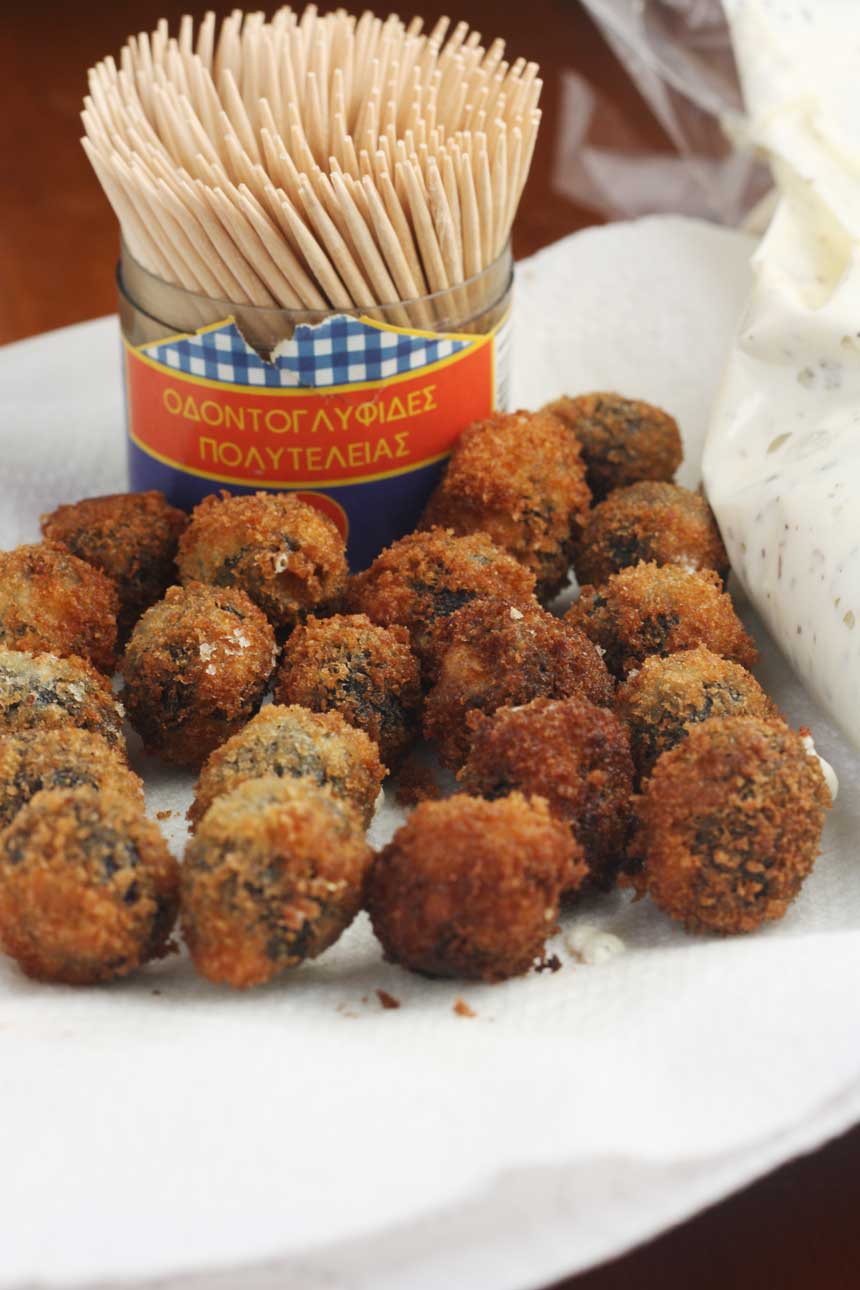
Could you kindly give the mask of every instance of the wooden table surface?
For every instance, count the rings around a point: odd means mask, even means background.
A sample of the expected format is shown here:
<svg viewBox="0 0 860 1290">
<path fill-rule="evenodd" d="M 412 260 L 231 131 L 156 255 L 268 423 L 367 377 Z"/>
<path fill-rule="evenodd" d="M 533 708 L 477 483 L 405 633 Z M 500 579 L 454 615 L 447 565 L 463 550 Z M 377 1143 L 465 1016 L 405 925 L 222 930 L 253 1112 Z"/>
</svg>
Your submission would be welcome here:
<svg viewBox="0 0 860 1290">
<path fill-rule="evenodd" d="M 0 344 L 114 310 L 113 267 L 118 246 L 114 219 L 80 149 L 80 111 L 87 67 L 108 52 L 116 53 L 129 32 L 152 28 L 161 15 L 175 21 L 184 6 L 159 0 L 131 0 L 121 5 L 95 0 L 76 6 L 44 0 L 38 5 L 17 4 L 7 11 L 0 27 L 0 61 L 3 71 L 0 135 L 5 163 L 0 173 Z M 860 1282 L 860 1224 L 857 1205 L 860 1170 L 860 1127 L 811 1156 L 800 1159 L 628 1256 L 558 1285 L 559 1290 L 617 1290 L 657 1286 L 664 1290 L 811 1290 L 853 1290 Z M 553 190 L 552 165 L 562 123 L 559 114 L 561 76 L 566 68 L 582 74 L 624 113 L 632 136 L 643 149 L 667 147 L 661 133 L 604 41 L 575 0 L 534 0 L 504 7 L 491 0 L 462 0 L 456 13 L 490 36 L 503 35 L 516 53 L 539 60 L 545 80 L 545 119 L 531 177 L 517 225 L 514 250 L 520 257 L 597 218 Z M 432 2 L 421 10 L 431 22 L 445 9 Z"/>
</svg>

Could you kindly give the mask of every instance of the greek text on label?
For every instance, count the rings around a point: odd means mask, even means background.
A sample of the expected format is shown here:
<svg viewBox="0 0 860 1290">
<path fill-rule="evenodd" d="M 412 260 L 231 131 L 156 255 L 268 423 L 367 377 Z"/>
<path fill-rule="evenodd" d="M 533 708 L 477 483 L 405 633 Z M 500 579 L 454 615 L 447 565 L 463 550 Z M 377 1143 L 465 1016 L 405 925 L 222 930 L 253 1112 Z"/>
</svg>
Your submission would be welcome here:
<svg viewBox="0 0 860 1290">
<path fill-rule="evenodd" d="M 348 430 L 353 419 L 363 428 L 417 417 L 436 410 L 435 383 L 408 392 L 402 399 L 395 394 L 388 399 L 380 398 L 342 407 L 333 406 L 334 420 L 326 409 L 295 408 L 291 412 L 281 407 L 266 409 L 245 404 L 236 407 L 211 399 L 197 400 L 194 395 L 183 395 L 170 385 L 164 389 L 162 399 L 165 410 L 171 415 L 213 427 L 259 432 L 261 428 L 273 434 L 332 432 Z M 313 414 L 313 422 L 302 421 Z"/>
</svg>

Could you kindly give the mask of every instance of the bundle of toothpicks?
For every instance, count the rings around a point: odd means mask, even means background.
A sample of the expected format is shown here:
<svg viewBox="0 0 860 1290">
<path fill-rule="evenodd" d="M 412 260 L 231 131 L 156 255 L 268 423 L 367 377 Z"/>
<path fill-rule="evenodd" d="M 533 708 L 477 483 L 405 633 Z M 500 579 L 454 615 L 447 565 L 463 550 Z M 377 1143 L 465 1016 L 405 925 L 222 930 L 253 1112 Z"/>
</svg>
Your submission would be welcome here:
<svg viewBox="0 0 860 1290">
<path fill-rule="evenodd" d="M 291 310 L 352 310 L 408 302 L 457 287 L 492 265 L 505 248 L 531 163 L 540 118 L 538 65 L 522 60 L 506 62 L 501 39 L 484 46 L 480 34 L 444 17 L 426 34 L 421 20 L 319 12 L 311 4 L 298 13 L 285 6 L 267 20 L 262 13 L 232 12 L 216 31 L 216 16 L 208 12 L 198 26 L 186 15 L 174 37 L 163 20 L 153 32 L 130 37 L 117 62 L 110 56 L 91 69 L 83 114 L 84 148 L 118 218 L 128 252 L 153 276 L 198 295 L 243 305 Z M 432 304 L 402 309 L 404 323 L 433 323 Z"/>
</svg>

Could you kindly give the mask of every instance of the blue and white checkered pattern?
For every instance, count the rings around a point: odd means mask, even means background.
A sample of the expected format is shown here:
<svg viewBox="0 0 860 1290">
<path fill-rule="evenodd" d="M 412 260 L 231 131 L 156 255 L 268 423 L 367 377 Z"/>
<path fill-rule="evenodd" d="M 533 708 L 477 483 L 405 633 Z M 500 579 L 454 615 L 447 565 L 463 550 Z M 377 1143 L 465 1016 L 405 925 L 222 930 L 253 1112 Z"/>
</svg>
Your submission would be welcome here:
<svg viewBox="0 0 860 1290">
<path fill-rule="evenodd" d="M 200 334 L 146 346 L 142 352 L 155 361 L 177 371 L 218 382 L 248 386 L 316 388 L 379 380 L 420 370 L 469 347 L 470 341 L 441 337 L 437 339 L 378 329 L 350 316 L 337 315 L 316 326 L 300 325 L 291 339 L 279 343 L 270 362 L 265 361 L 248 345 L 232 320 Z"/>
</svg>

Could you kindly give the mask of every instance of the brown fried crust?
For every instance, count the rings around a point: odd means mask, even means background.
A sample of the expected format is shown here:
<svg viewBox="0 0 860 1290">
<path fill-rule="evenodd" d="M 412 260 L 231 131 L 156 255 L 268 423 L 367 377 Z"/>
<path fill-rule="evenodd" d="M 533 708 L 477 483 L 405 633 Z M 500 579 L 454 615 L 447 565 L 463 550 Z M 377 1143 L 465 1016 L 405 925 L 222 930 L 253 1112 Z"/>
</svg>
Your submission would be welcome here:
<svg viewBox="0 0 860 1290">
<path fill-rule="evenodd" d="M 779 710 L 752 675 L 741 665 L 725 659 L 702 646 L 664 657 L 654 656 L 644 660 L 639 671 L 631 676 L 617 692 L 617 712 L 628 724 L 634 761 L 639 776 L 648 776 L 660 755 L 680 742 L 694 726 L 717 716 L 752 716 L 764 719 L 782 719 Z"/>
<path fill-rule="evenodd" d="M 442 795 L 441 788 L 430 766 L 423 761 L 413 752 L 406 759 L 399 771 L 396 788 L 396 798 L 399 805 L 406 807 L 414 806 L 423 801 L 439 800 Z"/>
<path fill-rule="evenodd" d="M 182 872 L 182 930 L 197 971 L 208 978 L 240 989 L 262 983 L 308 958 L 317 957 L 341 935 L 361 907 L 363 881 L 372 854 L 363 837 L 360 820 L 352 806 L 310 780 L 266 777 L 246 781 L 212 804 L 187 849 Z"/>
<path fill-rule="evenodd" d="M 354 612 L 363 613 L 380 625 L 402 624 L 409 630 L 414 650 L 423 664 L 433 625 L 469 603 L 481 598 L 498 597 L 520 606 L 534 603 L 535 576 L 496 545 L 483 533 L 457 537 L 451 530 L 432 528 L 425 531 L 410 534 L 385 549 L 367 570 L 352 578 L 347 599 L 348 607 Z"/>
<path fill-rule="evenodd" d="M 659 565 L 676 564 L 688 569 L 714 569 L 724 580 L 728 572 L 728 557 L 712 512 L 703 496 L 673 484 L 651 481 L 644 481 L 614 491 L 591 511 L 574 555 L 577 577 L 580 582 L 598 585 L 620 569 L 642 562 L 653 562 Z"/>
<path fill-rule="evenodd" d="M 80 655 L 104 673 L 112 674 L 116 663 L 118 596 L 114 583 L 101 572 L 78 558 L 59 543 L 43 542 L 0 553 L 0 645 L 8 649 L 32 652 L 48 652 L 60 656 Z"/>
<path fill-rule="evenodd" d="M 444 475 L 428 504 L 418 528 L 440 525 L 462 535 L 482 531 L 536 575 L 538 596 L 546 601 L 558 593 L 567 580 L 573 546 L 588 513 L 591 496 L 578 443 L 558 418 L 545 412 L 531 413 L 521 411 L 509 414 L 498 413 L 467 428 L 458 441 Z"/>
<path fill-rule="evenodd" d="M 652 655 L 665 655 L 701 645 L 724 657 L 752 667 L 758 656 L 757 649 L 737 617 L 730 597 L 723 591 L 720 576 L 711 570 L 689 572 L 677 566 L 642 563 L 614 574 L 600 587 L 586 585 L 564 620 L 584 632 L 602 649 L 609 672 L 622 678 Z"/>
<path fill-rule="evenodd" d="M 781 918 L 798 893 L 817 856 L 829 794 L 817 759 L 807 754 L 800 736 L 782 724 L 750 717 L 714 718 L 691 729 L 684 740 L 660 757 L 638 803 L 639 830 L 635 849 L 644 866 L 636 881 L 668 915 L 683 922 L 689 931 L 750 932 L 765 922 Z"/>
<path fill-rule="evenodd" d="M 471 751 L 457 777 L 466 791 L 492 800 L 517 791 L 546 799 L 554 817 L 569 825 L 583 849 L 590 884 L 605 890 L 611 887 L 623 861 L 630 828 L 632 806 L 633 772 L 627 730 L 615 715 L 579 696 L 558 700 L 540 698 L 520 707 L 502 707 L 489 717 L 481 718 L 473 729 Z"/>
<path fill-rule="evenodd" d="M 398 764 L 416 737 L 418 713 L 422 698 L 420 668 L 411 648 L 408 630 L 401 626 L 380 627 L 364 615 L 336 615 L 326 619 L 309 618 L 304 626 L 296 628 L 285 644 L 273 691 L 276 704 L 298 704 L 317 712 L 337 711 L 347 722 L 368 734 L 378 745 L 382 761 L 390 768 Z"/>
<path fill-rule="evenodd" d="M 0 736 L 31 730 L 81 728 L 101 734 L 112 747 L 125 751 L 122 727 L 122 708 L 114 698 L 109 681 L 86 661 L 73 656 L 61 658 L 45 653 L 34 654 L 0 649 Z"/>
<path fill-rule="evenodd" d="M 144 809 L 143 782 L 129 768 L 122 753 L 110 747 L 101 736 L 87 731 L 71 729 L 49 730 L 35 729 L 19 735 L 0 735 L 0 829 L 11 823 L 17 813 L 36 793 L 46 789 L 68 789 L 82 786 L 111 790 L 125 795 Z"/>
<path fill-rule="evenodd" d="M 146 492 L 117 494 L 83 499 L 77 503 L 64 505 L 41 517 L 42 534 L 48 539 L 62 544 L 76 556 L 104 573 L 115 582 L 120 602 L 119 623 L 121 638 L 125 638 L 140 614 L 163 595 L 168 585 L 176 581 L 175 559 L 179 537 L 187 525 L 188 517 L 181 511 L 169 505 L 161 492 L 152 490 Z"/>
<path fill-rule="evenodd" d="M 538 697 L 563 698 L 578 693 L 599 706 L 611 706 L 615 690 L 599 652 L 584 634 L 536 606 L 522 610 L 501 601 L 481 601 L 466 606 L 449 619 L 438 634 L 431 660 L 431 674 L 437 679 L 426 699 L 423 727 L 425 736 L 437 743 L 440 759 L 448 767 L 459 767 L 469 753 L 474 724 L 479 714 L 491 714 L 504 705 L 525 704 Z"/>
<path fill-rule="evenodd" d="M 545 800 L 514 795 L 492 802 L 463 795 L 420 804 L 373 863 L 366 885 L 366 903 L 374 929 L 388 960 L 427 975 L 498 981 L 527 972 L 543 955 L 546 938 L 555 930 L 561 892 L 574 884 L 583 867 L 581 851 L 568 828 L 552 818 Z"/>
<path fill-rule="evenodd" d="M 643 480 L 671 481 L 683 458 L 682 442 L 677 423 L 669 414 L 643 401 L 631 400 L 611 392 L 597 392 L 574 397 L 563 397 L 547 405 L 545 410 L 557 415 L 574 433 L 580 445 L 586 465 L 587 480 L 595 501 L 600 501 L 613 490 Z"/>
<path fill-rule="evenodd" d="M 182 582 L 201 581 L 214 585 L 240 588 L 260 607 L 276 628 L 291 628 L 310 613 L 337 609 L 346 589 L 348 572 L 344 541 L 331 519 L 293 493 L 262 493 L 233 496 L 224 491 L 207 496 L 193 511 L 190 523 L 180 541 L 177 561 Z"/>
<path fill-rule="evenodd" d="M 156 824 L 145 818 L 138 802 L 124 794 L 81 787 L 38 792 L 0 835 L 0 940 L 6 953 L 14 957 L 26 974 L 37 979 L 80 984 L 97 983 L 125 975 L 144 963 L 169 952 L 169 939 L 178 908 L 178 868 Z"/>
<path fill-rule="evenodd" d="M 351 803 L 366 826 L 370 821 L 385 773 L 376 744 L 363 732 L 348 724 L 337 712 L 315 713 L 296 705 L 284 706 L 273 704 L 264 708 L 240 731 L 213 752 L 202 769 L 189 815 L 192 825 L 199 823 L 213 801 L 249 779 L 267 775 L 286 778 L 305 778 L 329 788 L 336 797 Z"/>
<path fill-rule="evenodd" d="M 135 627 L 120 665 L 125 684 L 123 696 L 130 722 L 143 739 L 146 749 L 178 765 L 199 766 L 210 752 L 241 727 L 260 707 L 276 658 L 274 632 L 263 614 L 241 590 L 193 584 L 169 589 L 164 599 L 146 611 Z"/>
</svg>

